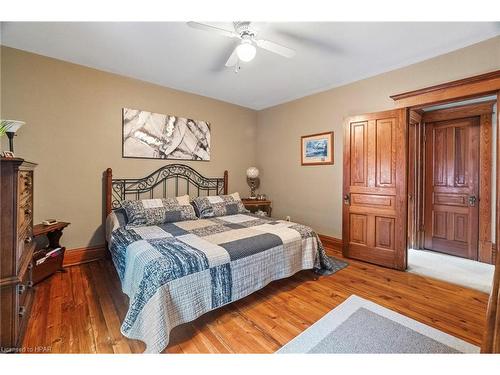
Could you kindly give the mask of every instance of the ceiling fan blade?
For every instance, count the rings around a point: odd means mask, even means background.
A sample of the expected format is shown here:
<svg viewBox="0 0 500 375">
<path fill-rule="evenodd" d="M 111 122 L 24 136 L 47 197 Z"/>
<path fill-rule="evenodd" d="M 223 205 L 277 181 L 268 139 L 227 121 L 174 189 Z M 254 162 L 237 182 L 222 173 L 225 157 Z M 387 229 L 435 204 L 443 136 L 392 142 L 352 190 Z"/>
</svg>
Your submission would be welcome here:
<svg viewBox="0 0 500 375">
<path fill-rule="evenodd" d="M 233 52 L 232 52 L 227 61 L 225 64 L 226 67 L 231 67 L 236 65 L 238 61 L 238 57 L 236 52 L 236 48 L 234 48 Z"/>
<path fill-rule="evenodd" d="M 281 45 L 277 43 L 266 40 L 256 40 L 256 42 L 257 46 L 264 49 L 269 51 L 280 55 L 289 58 L 294 57 L 296 52 L 294 50 L 287 47 Z"/>
<path fill-rule="evenodd" d="M 217 33 L 224 36 L 232 38 L 239 38 L 240 36 L 236 32 L 224 29 L 209 25 L 201 23 L 190 21 L 186 23 L 188 24 L 187 25 L 193 28 Z"/>
</svg>

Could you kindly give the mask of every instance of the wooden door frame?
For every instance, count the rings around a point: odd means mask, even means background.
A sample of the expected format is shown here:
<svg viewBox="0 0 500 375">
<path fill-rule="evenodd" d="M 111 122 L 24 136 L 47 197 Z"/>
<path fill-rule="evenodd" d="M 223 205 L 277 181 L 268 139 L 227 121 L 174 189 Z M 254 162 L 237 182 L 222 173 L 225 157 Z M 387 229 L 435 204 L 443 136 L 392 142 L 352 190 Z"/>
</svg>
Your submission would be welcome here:
<svg viewBox="0 0 500 375">
<path fill-rule="evenodd" d="M 478 117 L 480 129 L 479 150 L 479 162 L 481 173 L 479 173 L 479 218 L 478 261 L 494 264 L 491 231 L 492 220 L 491 199 L 492 177 L 492 121 L 493 107 L 497 100 L 492 100 L 483 102 L 467 104 L 455 107 L 426 112 L 420 115 L 421 122 L 417 125 L 417 118 L 412 125 L 410 120 L 410 126 L 414 125 L 421 128 L 420 132 L 424 130 L 427 123 L 473 117 Z M 425 200 L 425 190 L 419 184 L 425 184 L 426 175 L 425 156 L 425 144 L 418 139 L 409 140 L 409 161 L 414 161 L 416 165 L 409 164 L 409 189 L 416 187 L 416 191 L 409 193 L 409 219 L 413 226 L 413 232 L 409 234 L 409 238 L 414 240 L 409 244 L 415 248 L 424 249 L 422 230 L 424 212 L 418 209 Z M 413 179 L 418 180 L 414 186 L 410 183 Z M 417 139 L 419 134 L 419 130 L 415 129 Z M 415 212 L 413 218 L 410 211 Z M 421 150 L 414 149 L 421 146 Z M 415 175 L 411 176 L 413 170 Z"/>
<path fill-rule="evenodd" d="M 481 349 L 481 353 L 500 353 L 500 257 L 498 254 L 498 249 L 497 247 L 496 264 L 491 294 L 488 303 L 486 319 L 486 326 L 485 333 Z M 496 178 L 497 188 L 497 193 L 499 192 L 500 174 L 498 168 L 500 161 L 499 149 L 500 143 L 497 132 L 497 172 Z M 500 221 L 499 198 L 497 194 L 496 227 L 496 238 L 499 239 L 500 227 L 498 224 Z M 500 91 L 497 92 L 497 131 L 500 129 Z M 500 243 L 497 239 L 496 243 Z"/>
<path fill-rule="evenodd" d="M 419 90 L 391 96 L 394 99 L 396 107 L 403 108 L 420 108 L 434 104 L 456 101 L 462 99 L 483 96 L 490 94 L 496 94 L 497 111 L 496 126 L 496 135 L 497 133 L 496 146 L 497 151 L 496 160 L 496 186 L 495 207 L 496 225 L 495 236 L 497 244 L 500 243 L 500 130 L 500 70 L 492 72 Z M 495 278 L 492 291 L 488 305 L 487 314 L 487 323 L 481 353 L 496 353 L 500 352 L 500 299 L 499 276 L 500 258 L 497 247 L 495 254 L 496 261 Z"/>
<path fill-rule="evenodd" d="M 408 108 L 417 109 L 433 105 L 441 104 L 475 97 L 485 96 L 489 94 L 493 95 L 497 94 L 500 89 L 500 70 L 496 70 L 491 72 L 441 84 L 390 96 L 394 101 L 397 108 Z"/>
<path fill-rule="evenodd" d="M 423 152 L 423 143 L 424 129 L 422 121 L 422 111 L 418 110 L 410 110 L 408 114 L 408 210 L 408 248 L 421 249 L 424 240 L 423 233 L 423 194 L 423 171 L 425 164 L 425 158 Z"/>
<path fill-rule="evenodd" d="M 495 213 L 497 226 L 496 224 L 495 238 L 498 245 L 500 242 L 500 143 L 500 70 L 496 70 L 491 72 L 416 90 L 389 96 L 394 100 L 395 108 L 406 108 L 409 110 L 417 110 L 425 107 L 477 97 L 483 97 L 489 95 L 496 95 L 497 109 L 496 134 L 497 134 L 496 147 L 497 151 L 496 181 Z M 494 246 L 494 258 L 497 257 L 499 245 Z"/>
</svg>

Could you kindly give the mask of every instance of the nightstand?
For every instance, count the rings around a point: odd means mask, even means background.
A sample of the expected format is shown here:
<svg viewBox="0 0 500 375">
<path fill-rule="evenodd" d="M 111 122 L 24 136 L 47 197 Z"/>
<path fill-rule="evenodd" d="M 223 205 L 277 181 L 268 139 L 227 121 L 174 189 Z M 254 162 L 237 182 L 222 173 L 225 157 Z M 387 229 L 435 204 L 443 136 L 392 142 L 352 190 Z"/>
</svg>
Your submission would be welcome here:
<svg viewBox="0 0 500 375">
<path fill-rule="evenodd" d="M 66 222 L 58 222 L 58 223 L 51 225 L 38 224 L 33 226 L 33 235 L 37 243 L 43 243 L 43 248 L 36 250 L 33 255 L 33 261 L 34 267 L 32 271 L 33 275 L 33 285 L 43 280 L 58 271 L 65 272 L 62 265 L 66 248 L 59 243 L 59 242 L 64 230 L 70 223 Z M 52 255 L 49 254 L 53 251 Z"/>
<path fill-rule="evenodd" d="M 272 208 L 272 202 L 269 200 L 264 200 L 252 199 L 244 198 L 243 197 L 242 202 L 246 209 L 253 213 L 260 209 L 261 210 L 265 211 L 269 217 L 271 216 Z"/>
</svg>

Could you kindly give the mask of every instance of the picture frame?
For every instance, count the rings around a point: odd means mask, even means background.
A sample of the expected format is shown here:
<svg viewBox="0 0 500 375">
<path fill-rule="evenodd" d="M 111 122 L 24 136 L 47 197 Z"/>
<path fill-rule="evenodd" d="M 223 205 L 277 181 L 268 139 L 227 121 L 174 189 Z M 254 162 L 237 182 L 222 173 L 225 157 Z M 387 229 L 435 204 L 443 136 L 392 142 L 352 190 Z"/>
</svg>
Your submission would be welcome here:
<svg viewBox="0 0 500 375">
<path fill-rule="evenodd" d="M 210 161 L 211 147 L 211 124 L 207 121 L 199 120 L 129 108 L 122 108 L 122 158 L 150 159 L 204 161 Z"/>
<path fill-rule="evenodd" d="M 302 136 L 301 139 L 301 166 L 322 165 L 330 165 L 334 164 L 334 131 L 326 132 Z"/>
</svg>

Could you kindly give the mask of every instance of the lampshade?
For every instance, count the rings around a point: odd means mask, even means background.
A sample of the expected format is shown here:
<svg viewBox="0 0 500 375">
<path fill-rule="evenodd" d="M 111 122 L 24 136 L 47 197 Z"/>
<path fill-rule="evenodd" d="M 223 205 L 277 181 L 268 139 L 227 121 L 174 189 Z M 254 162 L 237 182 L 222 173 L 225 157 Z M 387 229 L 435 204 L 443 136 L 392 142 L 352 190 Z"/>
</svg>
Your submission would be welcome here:
<svg viewBox="0 0 500 375">
<path fill-rule="evenodd" d="M 19 128 L 25 124 L 25 122 L 16 120 L 0 120 L 1 122 L 2 127 L 4 127 L 5 132 L 9 140 L 9 144 L 10 152 L 14 153 L 13 141 L 15 134 L 19 129 Z"/>
<path fill-rule="evenodd" d="M 25 122 L 16 120 L 3 120 L 1 121 L 7 123 L 7 125 L 6 132 L 15 133 L 16 133 L 19 128 L 25 124 Z"/>
<path fill-rule="evenodd" d="M 255 167 L 249 167 L 246 172 L 247 177 L 250 178 L 254 179 L 258 177 L 259 175 L 259 170 Z"/>
<path fill-rule="evenodd" d="M 252 60 L 255 57 L 256 53 L 256 47 L 248 40 L 243 40 L 240 45 L 236 48 L 236 53 L 239 59 L 244 62 L 248 62 Z"/>
</svg>

